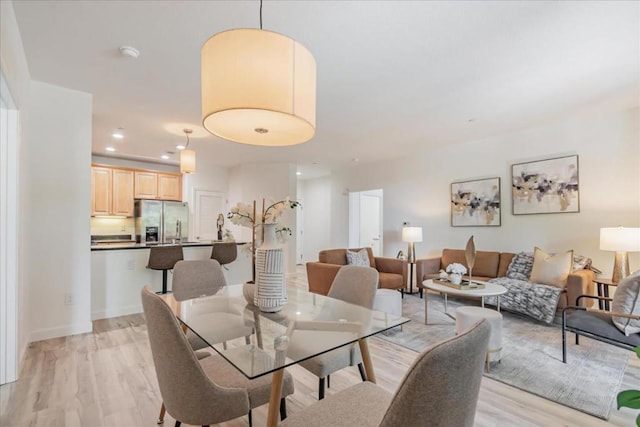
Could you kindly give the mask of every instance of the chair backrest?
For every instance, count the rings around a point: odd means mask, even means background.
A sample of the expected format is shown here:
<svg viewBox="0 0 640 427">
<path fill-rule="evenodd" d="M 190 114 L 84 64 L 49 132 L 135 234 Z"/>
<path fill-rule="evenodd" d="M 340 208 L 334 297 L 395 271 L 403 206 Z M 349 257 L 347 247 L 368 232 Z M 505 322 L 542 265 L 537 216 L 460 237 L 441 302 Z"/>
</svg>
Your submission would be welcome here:
<svg viewBox="0 0 640 427">
<path fill-rule="evenodd" d="M 347 265 L 340 268 L 327 295 L 330 297 L 342 300 L 346 302 L 359 305 L 366 308 L 372 309 L 378 285 L 378 272 L 375 268 Z"/>
<path fill-rule="evenodd" d="M 154 246 L 150 248 L 150 253 L 147 268 L 158 270 L 167 270 L 172 269 L 177 262 L 183 259 L 183 250 L 181 245 L 171 245 L 169 246 Z"/>
<path fill-rule="evenodd" d="M 212 250 L 210 258 L 218 261 L 222 265 L 228 264 L 236 260 L 237 256 L 237 242 L 224 242 L 222 243 L 214 243 L 212 246 Z"/>
<path fill-rule="evenodd" d="M 478 396 L 490 333 L 490 324 L 483 319 L 466 332 L 429 348 L 418 356 L 402 381 L 380 425 L 382 427 L 393 427 L 397 426 L 410 427 L 427 426 L 450 427 L 473 427 Z"/>
<path fill-rule="evenodd" d="M 151 350 L 161 395 L 167 411 L 175 419 L 187 424 L 202 425 L 214 424 L 238 417 L 249 412 L 248 396 L 245 389 L 220 388 L 207 377 L 172 311 L 150 288 L 146 287 L 141 292 L 141 296 Z M 234 369 L 230 364 L 229 369 Z"/>
<path fill-rule="evenodd" d="M 214 295 L 219 289 L 227 284 L 221 267 L 217 260 L 207 259 L 205 260 L 196 260 L 180 261 L 175 264 L 173 271 L 173 279 L 172 286 L 174 298 L 179 301 L 204 296 Z"/>
</svg>

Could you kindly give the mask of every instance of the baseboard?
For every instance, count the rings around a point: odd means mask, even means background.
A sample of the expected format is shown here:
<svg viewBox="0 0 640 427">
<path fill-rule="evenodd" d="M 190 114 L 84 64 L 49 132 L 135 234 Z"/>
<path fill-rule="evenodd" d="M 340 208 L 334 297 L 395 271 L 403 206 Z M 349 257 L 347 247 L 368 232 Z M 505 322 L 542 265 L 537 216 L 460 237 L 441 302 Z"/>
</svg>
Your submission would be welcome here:
<svg viewBox="0 0 640 427">
<path fill-rule="evenodd" d="M 92 330 L 92 322 L 84 322 L 70 325 L 52 328 L 46 328 L 33 331 L 30 333 L 29 343 L 55 338 L 91 332 Z"/>
<path fill-rule="evenodd" d="M 141 303 L 136 305 L 132 305 L 110 309 L 104 310 L 92 311 L 91 316 L 92 320 L 96 320 L 105 319 L 127 315 L 133 314 L 142 313 L 143 309 Z"/>
</svg>

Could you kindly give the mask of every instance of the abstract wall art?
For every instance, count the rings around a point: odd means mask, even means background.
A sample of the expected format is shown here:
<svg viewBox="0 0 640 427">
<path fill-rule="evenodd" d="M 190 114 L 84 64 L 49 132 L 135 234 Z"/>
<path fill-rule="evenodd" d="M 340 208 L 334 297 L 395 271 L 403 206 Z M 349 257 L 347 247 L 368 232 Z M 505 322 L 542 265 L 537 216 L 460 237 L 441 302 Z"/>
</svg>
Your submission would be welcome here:
<svg viewBox="0 0 640 427">
<path fill-rule="evenodd" d="M 512 211 L 513 215 L 552 213 L 566 213 L 579 212 L 579 186 L 578 155 L 555 158 L 512 165 L 512 180 L 511 184 L 512 202 Z"/>
<path fill-rule="evenodd" d="M 451 183 L 451 226 L 455 227 L 464 226 L 501 226 L 500 177 L 484 179 L 458 182 Z"/>
</svg>

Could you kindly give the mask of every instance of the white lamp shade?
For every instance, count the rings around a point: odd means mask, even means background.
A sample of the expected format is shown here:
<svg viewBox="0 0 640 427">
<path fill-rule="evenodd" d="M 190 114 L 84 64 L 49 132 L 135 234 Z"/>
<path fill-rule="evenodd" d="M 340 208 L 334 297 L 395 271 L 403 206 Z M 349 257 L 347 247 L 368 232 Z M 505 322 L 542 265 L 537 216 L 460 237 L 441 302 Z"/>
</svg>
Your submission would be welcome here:
<svg viewBox="0 0 640 427">
<path fill-rule="evenodd" d="M 422 242 L 422 227 L 402 227 L 402 242 Z"/>
<path fill-rule="evenodd" d="M 202 106 L 203 126 L 210 132 L 219 137 L 236 142 L 255 145 L 276 146 L 292 145 L 306 142 L 314 136 L 316 108 L 316 63 L 311 53 L 303 46 L 292 39 L 274 32 L 256 29 L 235 29 L 216 34 L 205 42 L 202 48 L 201 62 Z"/>
<path fill-rule="evenodd" d="M 614 227 L 616 228 L 600 228 L 600 249 L 606 251 L 629 252 L 633 252 L 640 251 L 640 228 Z"/>
<path fill-rule="evenodd" d="M 184 174 L 190 174 L 195 173 L 196 169 L 196 156 L 195 151 L 186 149 L 180 150 L 180 172 Z"/>
</svg>

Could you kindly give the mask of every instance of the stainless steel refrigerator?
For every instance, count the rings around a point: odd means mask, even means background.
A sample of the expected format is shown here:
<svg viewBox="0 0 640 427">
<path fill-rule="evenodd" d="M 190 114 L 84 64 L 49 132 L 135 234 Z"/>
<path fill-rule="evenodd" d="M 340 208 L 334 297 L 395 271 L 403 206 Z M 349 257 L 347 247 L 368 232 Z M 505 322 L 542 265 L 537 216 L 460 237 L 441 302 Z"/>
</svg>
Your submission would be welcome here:
<svg viewBox="0 0 640 427">
<path fill-rule="evenodd" d="M 173 243 L 186 242 L 188 238 L 188 228 L 189 212 L 187 203 L 170 201 L 144 200 L 135 200 L 135 223 L 136 241 L 144 244 Z"/>
</svg>

